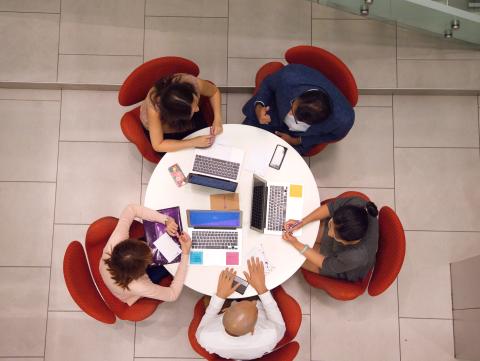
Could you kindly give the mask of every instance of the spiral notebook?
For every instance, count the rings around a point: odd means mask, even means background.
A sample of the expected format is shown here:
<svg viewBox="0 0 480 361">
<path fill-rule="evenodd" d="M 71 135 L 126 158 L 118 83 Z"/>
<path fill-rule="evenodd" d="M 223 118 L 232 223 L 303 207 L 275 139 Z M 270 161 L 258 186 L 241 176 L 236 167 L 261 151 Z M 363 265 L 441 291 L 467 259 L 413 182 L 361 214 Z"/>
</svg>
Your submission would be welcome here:
<svg viewBox="0 0 480 361">
<path fill-rule="evenodd" d="M 156 264 L 161 265 L 180 262 L 181 256 L 181 247 L 178 237 L 168 235 L 166 231 L 166 227 L 164 224 L 156 222 L 144 220 L 143 223 L 147 242 L 153 253 L 153 262 Z M 179 234 L 183 229 L 181 219 L 180 208 L 178 207 L 174 207 L 157 210 L 160 213 L 168 216 L 174 219 L 179 228 Z"/>
</svg>

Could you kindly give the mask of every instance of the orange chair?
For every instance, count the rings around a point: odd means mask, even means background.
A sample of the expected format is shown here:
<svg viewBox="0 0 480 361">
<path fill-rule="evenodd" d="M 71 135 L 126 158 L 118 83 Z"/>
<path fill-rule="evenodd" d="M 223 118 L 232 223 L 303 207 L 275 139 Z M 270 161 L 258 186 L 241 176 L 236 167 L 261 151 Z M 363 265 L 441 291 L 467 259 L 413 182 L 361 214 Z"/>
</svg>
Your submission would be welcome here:
<svg viewBox="0 0 480 361">
<path fill-rule="evenodd" d="M 317 70 L 330 80 L 342 93 L 354 108 L 358 101 L 358 89 L 354 78 L 348 67 L 337 57 L 333 54 L 323 49 L 317 47 L 304 45 L 291 48 L 285 53 L 285 59 L 290 64 L 302 64 L 308 66 Z M 265 77 L 281 69 L 284 65 L 279 62 L 270 62 L 261 67 L 256 75 L 255 83 L 256 87 L 254 93 L 256 93 L 261 83 Z M 306 153 L 305 156 L 313 156 L 325 149 L 328 144 L 338 142 L 336 141 L 319 144 L 315 146 Z"/>
<path fill-rule="evenodd" d="M 63 263 L 63 271 L 66 284 L 68 290 L 73 299 L 80 308 L 86 313 L 99 321 L 109 324 L 115 323 L 116 319 L 114 314 L 105 303 L 99 293 L 92 279 L 84 250 L 80 242 L 74 241 L 69 244 L 66 250 Z"/>
<path fill-rule="evenodd" d="M 131 106 L 144 100 L 148 92 L 157 80 L 165 76 L 177 73 L 185 73 L 198 76 L 199 72 L 198 66 L 190 60 L 179 57 L 169 56 L 154 59 L 147 62 L 136 68 L 126 79 L 120 89 L 118 97 L 119 103 L 124 106 Z M 121 127 L 124 134 L 128 140 L 134 143 L 144 158 L 154 163 L 158 163 L 161 158 L 161 154 L 156 152 L 153 148 L 140 120 L 140 107 L 137 107 L 132 110 L 124 114 L 121 120 Z M 200 113 L 208 126 L 213 122 L 213 111 L 209 102 L 208 98 L 202 96 L 199 103 Z"/>
<path fill-rule="evenodd" d="M 275 351 L 257 360 L 293 360 L 298 351 L 298 344 L 295 342 L 289 344 L 296 336 L 301 325 L 302 317 L 301 308 L 294 298 L 287 294 L 281 286 L 279 286 L 271 291 L 273 296 L 277 303 L 286 325 L 286 329 L 284 337 L 277 343 Z M 206 309 L 205 308 L 202 296 L 196 304 L 194 310 L 194 314 L 188 330 L 188 335 L 191 346 L 197 353 L 206 359 L 212 361 L 227 361 L 227 360 L 215 354 L 208 353 L 198 342 L 196 338 L 196 332 Z M 275 359 L 275 356 L 280 357 Z"/>
</svg>

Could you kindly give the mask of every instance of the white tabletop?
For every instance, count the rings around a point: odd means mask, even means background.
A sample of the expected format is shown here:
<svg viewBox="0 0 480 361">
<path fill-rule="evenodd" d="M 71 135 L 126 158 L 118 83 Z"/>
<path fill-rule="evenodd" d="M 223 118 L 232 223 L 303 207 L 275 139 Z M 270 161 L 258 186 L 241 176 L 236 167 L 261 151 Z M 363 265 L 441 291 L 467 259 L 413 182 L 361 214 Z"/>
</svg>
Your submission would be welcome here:
<svg viewBox="0 0 480 361">
<path fill-rule="evenodd" d="M 261 245 L 268 260 L 274 268 L 266 276 L 267 289 L 272 289 L 284 282 L 295 273 L 305 260 L 303 256 L 279 236 L 267 235 L 250 229 L 250 221 L 253 172 L 270 182 L 283 182 L 303 185 L 303 212 L 304 216 L 320 205 L 318 188 L 309 167 L 298 153 L 287 143 L 275 135 L 258 128 L 237 124 L 225 124 L 221 135 L 217 136 L 216 141 L 220 144 L 240 148 L 245 151 L 239 184 L 236 191 L 240 199 L 240 208 L 243 212 L 243 247 L 241 264 L 235 268 L 241 277 L 245 278 L 242 271 L 247 270 L 246 257 L 251 249 Z M 186 177 L 192 169 L 195 149 L 186 149 L 180 151 L 167 153 L 157 165 L 148 184 L 145 197 L 145 206 L 156 209 L 179 206 L 181 210 L 183 227 L 187 228 L 186 209 L 210 209 L 210 194 L 229 193 L 218 190 L 190 184 L 178 188 L 167 170 L 171 165 L 178 163 Z M 223 267 L 211 266 L 189 265 L 185 285 L 203 294 L 212 295 L 216 292 L 218 276 Z M 270 159 L 277 144 L 284 145 L 288 150 L 280 170 L 276 170 L 268 166 Z M 313 222 L 304 227 L 299 241 L 313 247 L 319 227 L 319 222 Z M 256 295 L 256 292 L 250 285 L 243 296 L 235 292 L 230 298 L 241 298 Z M 169 272 L 175 274 L 178 264 L 166 265 Z M 207 127 L 191 135 L 190 137 L 209 133 Z"/>
</svg>

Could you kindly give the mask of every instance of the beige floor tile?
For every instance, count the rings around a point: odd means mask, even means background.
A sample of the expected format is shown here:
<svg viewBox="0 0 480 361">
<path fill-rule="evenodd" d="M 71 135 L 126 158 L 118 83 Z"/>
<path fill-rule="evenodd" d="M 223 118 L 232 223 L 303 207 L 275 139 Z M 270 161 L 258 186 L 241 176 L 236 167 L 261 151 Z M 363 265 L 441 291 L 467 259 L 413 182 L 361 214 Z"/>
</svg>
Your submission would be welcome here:
<svg viewBox="0 0 480 361">
<path fill-rule="evenodd" d="M 102 216 L 118 216 L 126 205 L 132 202 L 136 203 L 140 200 L 141 168 L 141 159 L 137 150 L 133 145 L 124 143 L 67 142 L 62 142 L 60 148 L 55 219 L 55 223 L 89 224 Z"/>
<path fill-rule="evenodd" d="M 191 348 L 187 335 L 188 329 L 193 313 L 194 306 L 201 295 L 184 286 L 181 296 L 177 301 L 170 303 L 164 303 L 159 306 L 156 311 L 149 319 L 137 324 L 135 343 L 135 357 L 156 357 L 195 358 L 199 355 Z"/>
<path fill-rule="evenodd" d="M 293 276 L 284 283 L 282 285 L 286 292 L 294 298 L 299 304 L 302 310 L 302 314 L 306 315 L 310 315 L 310 287 L 304 279 L 300 270 L 298 270 Z"/>
<path fill-rule="evenodd" d="M 366 294 L 352 301 L 338 301 L 330 297 L 324 292 L 320 290 L 312 289 L 311 339 L 312 351 L 312 360 L 351 361 L 354 354 L 356 361 L 399 361 L 399 349 L 397 307 L 397 293 L 395 282 L 385 293 L 374 298 Z"/>
<path fill-rule="evenodd" d="M 398 70 L 398 88 L 414 88 L 463 89 L 478 89 L 480 84 L 480 73 L 478 70 L 480 67 L 480 60 L 405 60 L 399 59 L 397 68 Z"/>
<path fill-rule="evenodd" d="M 0 81 L 56 82 L 57 69 L 59 18 L 59 14 L 19 13 L 5 12 L 0 14 L 0 46 L 2 50 L 0 57 Z"/>
<path fill-rule="evenodd" d="M 82 312 L 49 312 L 46 348 L 45 355 L 45 361 L 62 361 L 66 360 L 73 361 L 108 360 L 127 361 L 133 360 L 134 346 L 134 323 L 119 320 L 113 325 L 106 325 L 94 319 Z"/>
<path fill-rule="evenodd" d="M 398 42 L 397 57 L 400 59 L 450 59 L 480 59 L 480 46 L 476 46 L 472 44 L 453 39 L 446 39 L 442 36 L 439 36 L 417 30 L 403 28 L 399 26 L 397 30 Z"/>
<path fill-rule="evenodd" d="M 400 331 L 401 349 L 402 361 L 432 360 L 439 361 L 452 361 L 456 360 L 454 356 L 453 337 L 453 326 L 451 320 L 415 319 L 400 319 Z"/>
<path fill-rule="evenodd" d="M 356 116 L 353 128 L 345 138 L 337 143 L 329 146 L 324 151 L 310 158 L 310 166 L 319 187 L 360 187 L 389 188 L 394 186 L 393 171 L 393 130 L 391 109 L 386 107 L 360 107 L 355 109 Z"/>
<path fill-rule="evenodd" d="M 339 8 L 338 9 L 330 6 L 321 5 L 316 3 L 317 2 L 312 1 L 312 19 L 340 19 L 344 20 L 352 19 L 361 20 L 366 18 L 343 10 Z"/>
<path fill-rule="evenodd" d="M 60 13 L 60 0 L 44 0 L 40 1 L 32 0 L 2 0 L 0 3 L 0 11 L 30 12 L 37 12 L 56 13 Z"/>
<path fill-rule="evenodd" d="M 286 50 L 297 45 L 311 44 L 311 6 L 309 2 L 299 2 L 295 0 L 284 0 L 279 7 L 277 0 L 265 0 L 261 1 L 249 0 L 231 1 L 229 5 L 229 36 L 228 53 L 230 57 L 265 58 L 282 58 Z"/>
<path fill-rule="evenodd" d="M 194 358 L 135 358 L 134 361 L 193 361 L 191 360 L 195 361 L 202 360 L 204 359 Z"/>
<path fill-rule="evenodd" d="M 145 61 L 158 57 L 170 55 L 174 55 L 184 57 L 197 63 L 200 69 L 200 77 L 211 81 L 218 85 L 226 85 L 227 79 L 227 19 L 223 18 L 187 18 L 167 17 L 163 18 L 155 17 L 147 17 L 145 25 Z M 181 21 L 182 27 L 178 26 Z"/>
<path fill-rule="evenodd" d="M 236 86 L 255 87 L 255 78 L 258 71 L 262 66 L 270 62 L 281 62 L 287 64 L 283 57 L 283 52 L 280 58 L 258 59 L 236 58 L 228 58 L 228 86 Z"/>
<path fill-rule="evenodd" d="M 118 100 L 118 92 L 114 91 L 82 91 L 64 90 L 62 94 L 61 123 L 60 136 L 60 140 L 86 141 L 107 141 L 128 142 L 121 130 L 120 124 L 120 120 L 123 115 L 128 109 L 119 105 Z"/>
<path fill-rule="evenodd" d="M 0 356 L 24 356 L 43 357 L 44 351 L 45 330 L 47 319 L 48 286 L 50 268 L 16 268 L 0 267 L 0 317 L 0 329 L 2 329 L 2 337 L 0 337 Z"/>
<path fill-rule="evenodd" d="M 479 147 L 478 124 L 478 109 L 476 96 L 405 96 L 394 96 L 394 109 L 395 146 L 402 147 Z"/>
<path fill-rule="evenodd" d="M 59 55 L 58 81 L 66 83 L 112 84 L 116 84 L 120 85 L 133 70 L 142 63 L 142 56 L 108 56 L 86 55 Z"/>
<path fill-rule="evenodd" d="M 480 346 L 478 342 L 478 338 L 480 319 L 480 308 L 475 309 L 459 310 L 454 310 L 454 323 L 453 327 L 454 331 L 454 335 L 455 353 L 457 358 L 462 360 L 475 359 L 480 350 Z"/>
<path fill-rule="evenodd" d="M 478 149 L 432 148 L 418 148 L 414 149 L 399 148 L 395 150 L 395 187 L 397 212 L 405 228 L 409 230 L 464 231 L 480 231 L 480 191 L 478 187 L 480 183 L 480 161 Z"/>
<path fill-rule="evenodd" d="M 459 261 L 450 263 L 451 284 L 452 290 L 452 307 L 454 310 L 463 309 L 471 309 L 478 308 L 480 313 L 480 287 L 472 287 L 472 284 L 477 282 L 477 273 L 480 269 L 480 251 L 477 255 L 471 254 L 466 259 Z"/>
<path fill-rule="evenodd" d="M 142 179 L 142 184 L 148 184 L 148 183 L 155 168 L 157 164 L 152 163 L 145 159 L 143 159 Z"/>
<path fill-rule="evenodd" d="M 406 232 L 407 245 L 405 261 L 399 276 L 399 311 L 400 317 L 432 318 L 452 318 L 452 308 L 450 274 L 450 263 L 464 259 L 470 256 L 480 254 L 479 233 L 457 232 Z"/>
<path fill-rule="evenodd" d="M 242 113 L 242 109 L 245 104 L 252 96 L 252 94 L 244 93 L 228 93 L 227 114 L 227 124 L 238 124 L 242 123 L 246 116 Z"/>
<path fill-rule="evenodd" d="M 0 255 L 0 266 L 50 266 L 52 243 L 55 191 L 55 183 L 37 183 L 29 182 L 25 183 L 7 182 L 0 182 L 0 215 L 0 226 L 2 233 L 0 240 L 2 251 Z"/>
<path fill-rule="evenodd" d="M 2 358 L 2 361 L 42 361 L 45 359 L 41 358 L 22 358 L 24 357 L 20 358 L 14 357 L 16 358 Z"/>
<path fill-rule="evenodd" d="M 141 204 L 143 205 L 145 202 L 145 197 L 147 186 L 146 184 L 142 184 L 141 195 Z"/>
<path fill-rule="evenodd" d="M 50 286 L 49 303 L 49 311 L 73 311 L 80 310 L 71 297 L 66 287 L 63 272 L 63 260 L 66 248 L 71 242 L 76 240 L 84 244 L 85 237 L 88 226 L 86 225 L 54 225 L 54 231 L 52 260 Z"/>
<path fill-rule="evenodd" d="M 60 112 L 60 102 L 44 101 L 28 101 L 0 100 L 0 119 L 2 119 L 2 131 L 0 135 L 0 170 L 0 180 L 17 181 L 56 181 L 57 156 L 58 150 L 58 136 Z"/>
<path fill-rule="evenodd" d="M 62 12 L 60 28 L 60 54 L 91 54 L 114 55 L 136 55 L 143 56 L 144 10 L 144 0 L 104 0 L 100 2 L 93 0 L 77 1 L 73 0 L 62 0 Z"/>
<path fill-rule="evenodd" d="M 392 95 L 359 95 L 358 103 L 357 103 L 356 107 L 366 107 L 370 106 L 373 107 L 377 106 L 382 107 L 392 107 Z"/>
<path fill-rule="evenodd" d="M 57 101 L 61 101 L 61 90 L 30 89 L 10 89 L 4 88 L 0 90 L 0 99 L 9 100 L 34 100 Z"/>
<path fill-rule="evenodd" d="M 224 0 L 163 0 L 159 1 L 155 0 L 146 0 L 146 16 L 174 16 L 207 17 L 228 17 L 228 2 Z"/>
<path fill-rule="evenodd" d="M 311 349 L 310 345 L 311 341 L 310 333 L 311 329 L 310 322 L 310 316 L 305 314 L 302 318 L 302 323 L 298 333 L 295 340 L 299 343 L 300 347 L 299 351 L 294 361 L 311 361 L 311 355 L 310 351 Z"/>
<path fill-rule="evenodd" d="M 368 196 L 372 202 L 376 204 L 379 210 L 384 206 L 388 206 L 395 210 L 394 189 L 366 188 L 319 188 L 320 198 L 321 202 L 326 199 L 334 198 L 343 193 L 349 191 L 355 191 L 360 192 Z M 305 209 L 306 213 L 309 212 Z"/>
<path fill-rule="evenodd" d="M 362 21 L 352 20 L 313 20 L 312 29 L 312 44 L 325 49 L 333 53 L 343 61 L 351 69 L 359 88 L 396 88 L 396 72 L 395 26 L 377 21 L 371 20 Z"/>
</svg>

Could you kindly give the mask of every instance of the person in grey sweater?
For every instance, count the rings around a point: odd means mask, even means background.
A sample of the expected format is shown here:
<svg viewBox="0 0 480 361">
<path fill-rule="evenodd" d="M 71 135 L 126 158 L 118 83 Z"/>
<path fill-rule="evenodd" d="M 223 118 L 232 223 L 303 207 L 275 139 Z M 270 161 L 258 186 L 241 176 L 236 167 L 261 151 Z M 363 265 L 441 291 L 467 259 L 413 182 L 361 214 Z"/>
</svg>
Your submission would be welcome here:
<svg viewBox="0 0 480 361">
<path fill-rule="evenodd" d="M 378 211 L 375 204 L 358 197 L 338 198 L 318 208 L 301 220 L 290 220 L 285 223 L 282 238 L 288 242 L 307 258 L 302 267 L 311 272 L 318 273 L 322 275 L 354 282 L 361 280 L 365 277 L 375 264 L 379 233 L 378 220 Z M 300 242 L 291 234 L 296 230 L 311 222 L 317 220 L 321 221 L 319 232 L 313 249 Z"/>
</svg>

